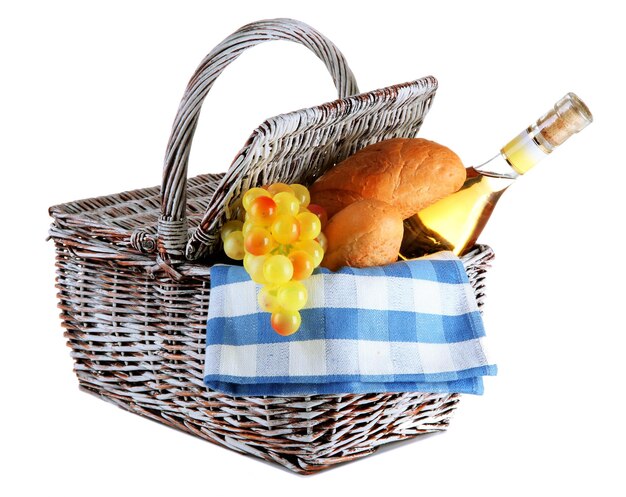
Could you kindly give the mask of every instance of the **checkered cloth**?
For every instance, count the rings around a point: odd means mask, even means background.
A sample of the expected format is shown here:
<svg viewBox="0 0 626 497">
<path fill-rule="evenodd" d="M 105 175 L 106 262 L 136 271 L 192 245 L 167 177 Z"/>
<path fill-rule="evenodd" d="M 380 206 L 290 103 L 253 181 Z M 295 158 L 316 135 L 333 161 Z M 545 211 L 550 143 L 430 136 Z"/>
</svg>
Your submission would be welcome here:
<svg viewBox="0 0 626 497">
<path fill-rule="evenodd" d="M 259 289 L 241 266 L 216 265 L 211 268 L 211 294 L 208 317 L 204 383 L 212 389 L 236 396 L 247 395 L 295 396 L 301 395 L 415 391 L 432 392 L 453 392 L 479 394 L 483 392 L 482 375 L 496 375 L 496 366 L 490 364 L 483 349 L 484 329 L 474 295 L 461 261 L 448 251 L 431 256 L 381 267 L 358 269 L 345 267 L 336 272 L 320 269 L 304 282 L 309 294 L 308 304 L 301 312 L 302 324 L 297 332 L 285 338 L 272 331 L 269 314 L 259 310 L 256 297 Z"/>
</svg>

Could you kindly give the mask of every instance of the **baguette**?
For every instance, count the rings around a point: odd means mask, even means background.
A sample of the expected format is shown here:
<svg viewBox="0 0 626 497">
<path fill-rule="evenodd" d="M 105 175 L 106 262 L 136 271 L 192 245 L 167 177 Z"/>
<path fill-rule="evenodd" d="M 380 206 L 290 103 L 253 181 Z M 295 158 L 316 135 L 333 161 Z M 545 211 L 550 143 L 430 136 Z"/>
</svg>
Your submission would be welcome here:
<svg viewBox="0 0 626 497">
<path fill-rule="evenodd" d="M 399 212 L 403 220 L 407 219 L 434 202 L 458 190 L 463 184 L 466 178 L 465 168 L 457 155 L 446 147 L 432 141 L 420 138 L 395 138 L 370 145 L 357 152 L 332 168 L 319 178 L 310 188 L 311 202 L 321 205 L 331 217 L 350 204 L 363 199 L 375 199 L 393 205 Z"/>
</svg>

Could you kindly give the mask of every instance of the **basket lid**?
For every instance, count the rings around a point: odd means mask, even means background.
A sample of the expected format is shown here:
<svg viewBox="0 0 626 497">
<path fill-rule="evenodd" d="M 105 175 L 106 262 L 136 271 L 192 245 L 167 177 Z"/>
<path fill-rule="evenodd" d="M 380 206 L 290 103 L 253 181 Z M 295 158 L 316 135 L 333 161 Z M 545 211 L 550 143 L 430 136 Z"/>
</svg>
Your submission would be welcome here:
<svg viewBox="0 0 626 497">
<path fill-rule="evenodd" d="M 191 235 L 187 244 L 186 255 L 187 260 L 196 260 L 214 252 L 219 248 L 220 240 L 219 231 L 223 223 L 235 216 L 242 193 L 253 187 L 276 182 L 309 184 L 331 167 L 367 145 L 388 139 L 400 137 L 415 137 L 429 109 L 437 88 L 437 81 L 432 75 L 411 82 L 395 85 L 269 118 L 255 129 L 221 181 L 208 205 L 202 220 Z"/>
</svg>

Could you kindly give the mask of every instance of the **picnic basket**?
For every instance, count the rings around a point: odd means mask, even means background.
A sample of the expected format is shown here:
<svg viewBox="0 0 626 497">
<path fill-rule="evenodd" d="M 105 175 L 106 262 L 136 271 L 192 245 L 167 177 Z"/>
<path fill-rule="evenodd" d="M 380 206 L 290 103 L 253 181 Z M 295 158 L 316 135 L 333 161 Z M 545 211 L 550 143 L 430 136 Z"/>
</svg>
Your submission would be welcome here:
<svg viewBox="0 0 626 497">
<path fill-rule="evenodd" d="M 368 144 L 390 138 L 415 136 L 438 88 L 433 76 L 361 94 L 344 57 L 330 41 L 306 24 L 288 19 L 272 19 L 248 24 L 224 40 L 200 64 L 187 87 L 177 113 L 166 152 L 162 187 L 153 187 L 67 203 L 49 208 L 53 221 L 49 233 L 55 244 L 59 308 L 80 388 L 128 410 L 234 450 L 278 463 L 296 472 L 307 474 L 369 454 L 382 444 L 446 429 L 459 399 L 459 394 L 423 393 L 389 393 L 287 397 L 232 397 L 206 388 L 202 381 L 211 266 L 219 255 L 219 230 L 243 191 L 257 185 L 281 181 L 308 184 L 330 167 Z M 246 49 L 269 40 L 286 40 L 303 44 L 321 59 L 331 74 L 340 98 L 330 103 L 269 118 L 254 131 L 225 174 L 202 174 L 187 180 L 187 161 L 202 102 L 223 69 Z M 483 303 L 484 275 L 494 254 L 488 246 L 477 246 L 462 259 L 480 307 Z"/>
</svg>

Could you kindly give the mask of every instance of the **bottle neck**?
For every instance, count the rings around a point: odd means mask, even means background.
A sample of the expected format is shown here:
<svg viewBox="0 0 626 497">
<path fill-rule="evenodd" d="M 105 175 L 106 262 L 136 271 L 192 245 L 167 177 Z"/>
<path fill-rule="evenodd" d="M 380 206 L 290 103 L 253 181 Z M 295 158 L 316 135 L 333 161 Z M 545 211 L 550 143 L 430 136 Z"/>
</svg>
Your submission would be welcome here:
<svg viewBox="0 0 626 497">
<path fill-rule="evenodd" d="M 519 134 L 510 141 L 501 149 L 499 154 L 487 162 L 474 168 L 478 172 L 483 175 L 500 179 L 501 186 L 507 186 L 519 176 L 525 174 L 544 158 L 551 153 L 554 148 L 545 146 L 541 143 L 539 126 L 532 125 Z"/>
<path fill-rule="evenodd" d="M 541 135 L 538 127 L 535 125 L 529 127 L 506 144 L 501 150 L 501 155 L 517 175 L 523 175 L 531 169 L 553 150 L 545 146 L 538 139 Z"/>
<path fill-rule="evenodd" d="M 554 105 L 552 109 L 542 116 L 534 123 L 508 143 L 501 150 L 501 155 L 518 175 L 524 174 L 569 138 L 583 129 L 593 121 L 591 113 L 584 103 L 574 93 L 568 93 Z"/>
</svg>

